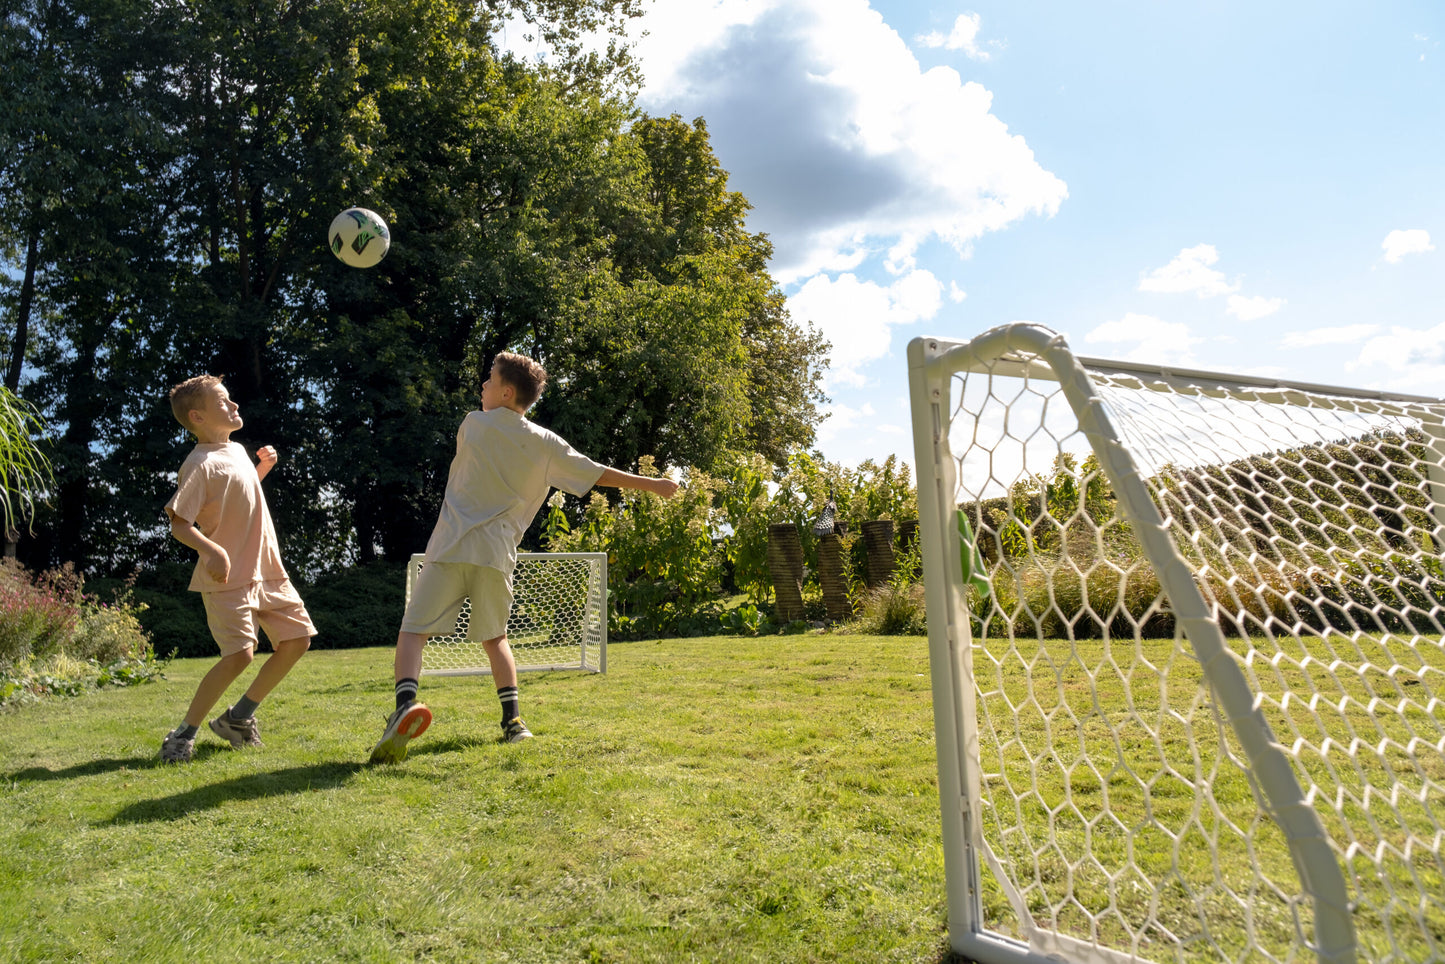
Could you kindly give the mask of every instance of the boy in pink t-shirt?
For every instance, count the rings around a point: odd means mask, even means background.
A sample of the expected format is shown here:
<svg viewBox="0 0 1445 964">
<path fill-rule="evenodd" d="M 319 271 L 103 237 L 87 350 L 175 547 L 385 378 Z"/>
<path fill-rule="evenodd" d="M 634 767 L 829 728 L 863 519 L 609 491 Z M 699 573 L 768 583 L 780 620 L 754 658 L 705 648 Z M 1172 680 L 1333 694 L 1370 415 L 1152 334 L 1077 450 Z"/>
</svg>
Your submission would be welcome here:
<svg viewBox="0 0 1445 964">
<path fill-rule="evenodd" d="M 306 651 L 316 631 L 281 562 L 278 544 L 260 482 L 277 462 L 275 449 L 267 445 L 258 450 L 259 465 L 254 465 L 240 444 L 230 441 L 230 435 L 243 426 L 238 409 L 218 377 L 203 374 L 178 385 L 169 393 L 173 414 L 198 441 L 178 472 L 176 493 L 165 506 L 173 537 L 198 552 L 198 561 L 189 588 L 202 594 L 208 624 L 223 656 L 203 678 L 181 724 L 164 738 L 161 755 L 166 762 L 186 762 L 193 758 L 195 735 L 213 706 L 253 660 L 258 639 L 257 625 L 266 632 L 275 648 L 240 701 L 210 722 L 210 729 L 235 748 L 262 745 L 254 710 Z"/>
</svg>

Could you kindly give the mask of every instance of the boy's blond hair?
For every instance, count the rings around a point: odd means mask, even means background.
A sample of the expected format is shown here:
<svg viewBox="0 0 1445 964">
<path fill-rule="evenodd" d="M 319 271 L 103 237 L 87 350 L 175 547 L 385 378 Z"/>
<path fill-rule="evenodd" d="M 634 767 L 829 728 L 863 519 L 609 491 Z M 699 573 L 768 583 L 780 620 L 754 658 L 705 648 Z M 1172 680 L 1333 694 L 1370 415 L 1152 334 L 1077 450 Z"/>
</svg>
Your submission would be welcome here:
<svg viewBox="0 0 1445 964">
<path fill-rule="evenodd" d="M 189 418 L 190 411 L 202 407 L 199 403 L 204 394 L 209 390 L 221 384 L 222 379 L 213 375 L 206 374 L 193 377 L 173 387 L 169 394 L 170 405 L 174 416 L 187 430 L 194 430 Z"/>
<path fill-rule="evenodd" d="M 514 388 L 516 401 L 524 408 L 530 408 L 541 395 L 547 380 L 547 373 L 541 364 L 529 358 L 515 353 L 504 351 L 497 355 L 492 366 L 492 375 Z"/>
</svg>

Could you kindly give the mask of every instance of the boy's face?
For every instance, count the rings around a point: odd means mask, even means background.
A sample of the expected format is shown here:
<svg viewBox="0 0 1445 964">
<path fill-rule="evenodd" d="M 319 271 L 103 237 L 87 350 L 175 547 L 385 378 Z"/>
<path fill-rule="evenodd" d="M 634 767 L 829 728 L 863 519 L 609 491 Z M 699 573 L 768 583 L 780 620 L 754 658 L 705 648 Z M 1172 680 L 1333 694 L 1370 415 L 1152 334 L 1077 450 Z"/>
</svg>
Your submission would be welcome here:
<svg viewBox="0 0 1445 964">
<path fill-rule="evenodd" d="M 191 409 L 190 415 L 193 428 L 198 435 L 220 435 L 224 438 L 243 426 L 238 407 L 230 398 L 224 385 L 217 384 L 207 389 L 201 404 Z"/>
<path fill-rule="evenodd" d="M 490 411 L 496 408 L 509 406 L 512 397 L 515 393 L 511 386 L 498 377 L 493 369 L 482 385 L 481 400 L 482 411 Z"/>
</svg>

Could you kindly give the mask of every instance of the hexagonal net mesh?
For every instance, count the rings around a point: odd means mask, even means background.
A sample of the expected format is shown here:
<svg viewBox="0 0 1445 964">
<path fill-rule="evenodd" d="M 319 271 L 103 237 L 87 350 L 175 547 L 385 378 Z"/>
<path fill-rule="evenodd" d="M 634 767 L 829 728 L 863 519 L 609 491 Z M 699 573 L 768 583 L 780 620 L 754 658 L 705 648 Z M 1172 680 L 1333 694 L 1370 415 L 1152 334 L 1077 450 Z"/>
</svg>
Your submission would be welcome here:
<svg viewBox="0 0 1445 964">
<path fill-rule="evenodd" d="M 1027 950 L 1072 960 L 1445 961 L 1445 402 L 1074 358 L 1058 336 L 1034 326 L 1008 326 L 964 344 L 922 339 L 910 348 L 925 555 L 939 750 L 954 947 L 979 960 L 1014 960 Z"/>
<path fill-rule="evenodd" d="M 606 553 L 519 553 L 513 581 L 514 597 L 506 632 L 519 671 L 564 670 L 606 671 L 607 612 L 606 608 L 607 560 Z M 490 667 L 481 643 L 466 639 L 470 613 L 470 602 L 465 603 L 453 634 L 431 637 L 423 651 L 424 675 L 459 675 L 490 674 Z M 423 555 L 415 554 L 409 562 L 406 579 L 407 600 L 423 563 Z"/>
</svg>

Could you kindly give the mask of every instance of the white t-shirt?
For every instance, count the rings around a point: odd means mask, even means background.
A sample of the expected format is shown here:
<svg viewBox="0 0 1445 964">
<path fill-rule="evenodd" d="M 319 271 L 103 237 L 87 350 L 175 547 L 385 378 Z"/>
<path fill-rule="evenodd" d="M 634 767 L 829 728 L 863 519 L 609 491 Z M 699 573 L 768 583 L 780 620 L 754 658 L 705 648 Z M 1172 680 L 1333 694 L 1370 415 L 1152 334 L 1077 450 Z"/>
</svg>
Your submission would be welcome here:
<svg viewBox="0 0 1445 964">
<path fill-rule="evenodd" d="M 168 515 L 194 525 L 207 537 L 222 547 L 230 559 L 229 580 L 223 584 L 215 582 L 198 559 L 189 587 L 193 591 L 208 592 L 241 588 L 254 582 L 287 578 L 257 469 L 239 442 L 199 443 L 187 456 L 178 472 L 177 491 L 164 507 Z"/>
<path fill-rule="evenodd" d="M 461 562 L 496 568 L 510 576 L 516 565 L 517 545 L 553 486 L 580 497 L 596 483 L 606 467 L 574 450 L 562 437 L 527 420 L 522 414 L 503 406 L 486 412 L 472 411 L 465 417 L 457 432 L 457 451 L 450 468 L 444 501 L 424 557 L 427 562 Z"/>
</svg>

